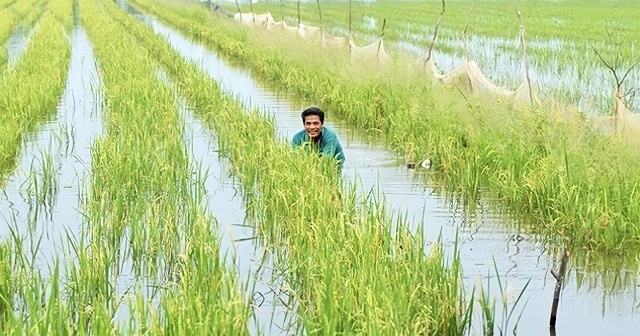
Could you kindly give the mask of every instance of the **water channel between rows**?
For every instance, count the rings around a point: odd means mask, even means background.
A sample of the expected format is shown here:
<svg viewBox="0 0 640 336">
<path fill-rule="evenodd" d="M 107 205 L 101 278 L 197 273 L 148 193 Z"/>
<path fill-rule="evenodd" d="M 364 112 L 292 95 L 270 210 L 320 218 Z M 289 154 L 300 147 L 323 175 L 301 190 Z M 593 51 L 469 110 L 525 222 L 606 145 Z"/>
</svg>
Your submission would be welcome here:
<svg viewBox="0 0 640 336">
<path fill-rule="evenodd" d="M 24 240 L 23 252 L 30 259 L 32 258 L 44 278 L 48 278 L 49 268 L 55 259 L 62 263 L 70 254 L 69 238 L 75 240 L 79 238 L 84 218 L 81 209 L 81 202 L 88 192 L 89 174 L 91 163 L 91 145 L 103 132 L 101 110 L 103 98 L 99 89 L 100 82 L 91 45 L 86 34 L 82 28 L 75 26 L 70 37 L 72 52 L 65 90 L 60 100 L 55 118 L 42 124 L 36 132 L 25 136 L 16 168 L 13 174 L 9 177 L 0 197 L 0 215 L 5 224 L 0 229 L 0 237 L 10 237 L 11 231 Z"/>
<path fill-rule="evenodd" d="M 527 282 L 531 281 L 523 297 L 527 303 L 518 326 L 518 335 L 540 335 L 549 333 L 548 324 L 550 308 L 555 282 L 549 271 L 557 266 L 557 258 L 546 253 L 548 247 L 513 227 L 512 223 L 488 211 L 469 215 L 462 210 L 462 206 L 436 193 L 427 185 L 415 182 L 415 171 L 398 166 L 396 157 L 379 146 L 370 144 L 356 135 L 350 127 L 333 119 L 330 110 L 326 124 L 334 128 L 342 140 L 347 159 L 344 171 L 345 179 L 358 182 L 360 193 L 366 193 L 373 189 L 382 191 L 390 207 L 398 214 L 406 214 L 413 223 L 425 222 L 425 239 L 434 242 L 440 233 L 449 252 L 454 246 L 457 233 L 467 289 L 489 281 L 491 294 L 499 293 L 494 261 L 501 281 L 512 303 Z M 609 335 L 632 334 L 640 329 L 640 321 L 637 314 L 639 302 L 636 294 L 638 285 L 634 270 L 619 270 L 621 279 L 631 277 L 630 281 L 609 283 L 603 275 L 586 273 L 583 267 L 574 266 L 569 269 L 559 308 L 556 335 Z M 240 98 L 248 108 L 257 108 L 274 114 L 279 134 L 285 141 L 302 127 L 299 114 L 304 106 L 297 105 L 257 83 L 248 72 L 231 66 L 221 58 L 201 45 L 190 41 L 174 30 L 162 24 L 149 15 L 142 19 L 163 37 L 186 59 L 199 65 L 203 71 L 219 82 L 225 92 Z M 242 213 L 241 209 L 221 207 L 214 210 L 216 217 L 231 216 L 229 222 L 220 224 L 232 231 L 230 226 L 242 221 L 233 217 L 233 213 Z M 498 296 L 496 325 L 500 325 L 501 302 Z M 477 318 L 472 334 L 481 334 L 481 327 Z M 272 328 L 271 334 L 278 334 L 278 328 Z M 516 310 L 516 315 L 522 310 L 520 305 Z M 515 237 L 525 237 L 524 241 Z M 251 258 L 255 257 L 251 250 Z"/>
</svg>

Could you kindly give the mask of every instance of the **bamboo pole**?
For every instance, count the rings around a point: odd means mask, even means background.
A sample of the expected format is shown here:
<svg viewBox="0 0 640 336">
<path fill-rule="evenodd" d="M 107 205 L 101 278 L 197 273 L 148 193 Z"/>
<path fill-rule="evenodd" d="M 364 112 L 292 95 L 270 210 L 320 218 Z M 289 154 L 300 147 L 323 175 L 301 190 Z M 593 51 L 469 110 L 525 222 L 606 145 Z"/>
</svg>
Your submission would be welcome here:
<svg viewBox="0 0 640 336">
<path fill-rule="evenodd" d="M 551 273 L 556 280 L 557 281 L 555 287 L 552 305 L 550 320 L 550 328 L 555 329 L 557 318 L 557 311 L 563 282 L 565 275 L 566 269 L 566 265 L 570 256 L 570 252 L 565 248 L 561 262 L 559 272 L 555 272 L 554 270 L 551 270 Z"/>
</svg>

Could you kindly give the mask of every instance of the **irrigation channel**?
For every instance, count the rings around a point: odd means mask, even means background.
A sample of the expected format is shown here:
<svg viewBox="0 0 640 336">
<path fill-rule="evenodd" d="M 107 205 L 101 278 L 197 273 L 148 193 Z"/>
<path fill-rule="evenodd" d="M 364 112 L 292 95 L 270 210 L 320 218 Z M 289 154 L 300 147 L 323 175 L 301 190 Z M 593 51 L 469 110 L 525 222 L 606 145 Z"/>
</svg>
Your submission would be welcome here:
<svg viewBox="0 0 640 336">
<path fill-rule="evenodd" d="M 521 306 L 515 308 L 515 314 L 523 313 L 518 326 L 518 335 L 540 335 L 548 333 L 548 320 L 555 282 L 549 271 L 558 267 L 558 256 L 547 251 L 555 248 L 539 242 L 537 237 L 528 235 L 504 217 L 487 210 L 470 214 L 464 211 L 462 205 L 434 192 L 429 186 L 416 182 L 416 174 L 425 173 L 398 166 L 395 156 L 357 135 L 355 131 L 331 118 L 330 113 L 327 125 L 333 127 L 342 139 L 347 160 L 344 170 L 345 178 L 358 181 L 361 194 L 379 190 L 396 214 L 408 217 L 415 223 L 426 222 L 425 239 L 434 242 L 441 233 L 444 244 L 451 250 L 458 240 L 467 288 L 482 285 L 497 299 L 496 325 L 501 325 L 501 295 L 505 295 L 511 304 L 529 280 Z M 559 307 L 556 335 L 610 335 L 631 334 L 640 331 L 637 270 L 615 269 L 600 273 L 591 271 L 588 266 L 570 266 Z M 175 31 L 147 15 L 136 15 L 161 35 L 186 59 L 199 65 L 202 70 L 218 81 L 225 92 L 239 98 L 248 109 L 256 108 L 272 112 L 276 120 L 279 134 L 287 140 L 302 127 L 299 114 L 304 106 L 290 103 L 287 98 L 273 92 L 256 82 L 248 72 L 231 66 L 221 58 L 201 45 L 190 41 Z M 216 209 L 216 216 L 229 216 L 224 212 L 242 211 L 232 206 Z M 472 335 L 481 333 L 480 321 L 476 319 Z M 242 249 L 237 249 L 238 258 L 244 258 Z M 499 293 L 499 281 L 505 289 L 505 293 Z M 278 328 L 271 328 L 271 334 L 279 334 Z M 272 317 L 257 317 L 262 322 Z M 246 278 L 241 269 L 240 278 Z M 270 330 L 262 325 L 263 332 Z"/>
</svg>

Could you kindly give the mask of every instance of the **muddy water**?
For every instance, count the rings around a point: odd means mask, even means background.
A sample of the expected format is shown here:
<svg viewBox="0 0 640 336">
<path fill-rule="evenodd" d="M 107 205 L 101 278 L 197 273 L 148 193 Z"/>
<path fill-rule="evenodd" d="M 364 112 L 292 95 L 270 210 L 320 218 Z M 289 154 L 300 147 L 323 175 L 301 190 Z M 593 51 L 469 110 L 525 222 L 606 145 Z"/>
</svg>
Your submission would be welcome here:
<svg viewBox="0 0 640 336">
<path fill-rule="evenodd" d="M 101 109 L 102 97 L 98 91 L 99 80 L 92 49 L 84 30 L 76 26 L 71 34 L 72 52 L 66 87 L 58 106 L 55 120 L 45 123 L 36 133 L 25 136 L 17 166 L 0 196 L 0 214 L 7 225 L 0 226 L 0 237 L 8 237 L 11 229 L 26 241 L 24 253 L 35 258 L 35 262 L 45 278 L 53 260 L 57 258 L 62 262 L 68 255 L 69 248 L 67 235 L 78 238 L 83 220 L 80 209 L 82 198 L 87 194 L 89 169 L 91 162 L 90 147 L 96 137 L 102 133 Z"/>
<path fill-rule="evenodd" d="M 513 302 L 525 285 L 530 280 L 521 304 L 515 309 L 515 316 L 522 312 L 517 335 L 540 335 L 549 333 L 548 322 L 554 282 L 549 272 L 559 257 L 546 251 L 553 247 L 539 243 L 537 238 L 513 227 L 519 227 L 479 205 L 481 211 L 471 214 L 466 213 L 460 204 L 436 193 L 428 186 L 414 181 L 416 172 L 399 166 L 395 156 L 386 152 L 380 146 L 370 145 L 344 125 L 336 122 L 330 115 L 327 124 L 335 128 L 342 140 L 347 158 L 344 171 L 345 178 L 359 182 L 361 193 L 372 189 L 382 191 L 394 212 L 406 215 L 414 226 L 423 221 L 426 227 L 425 238 L 433 242 L 441 232 L 446 247 L 452 251 L 457 233 L 467 287 L 489 282 L 491 296 L 499 300 L 502 296 L 498 291 L 498 276 L 501 280 L 509 302 Z M 621 277 L 615 277 L 613 282 L 605 275 L 585 272 L 593 265 L 586 263 L 582 266 L 570 265 L 567 282 L 560 302 L 556 335 L 609 335 L 632 334 L 640 330 L 640 317 L 637 313 L 639 302 L 637 296 L 637 270 L 614 269 Z M 145 19 L 159 35 L 165 36 L 172 46 L 187 59 L 200 65 L 203 70 L 217 80 L 226 91 L 240 98 L 249 107 L 258 107 L 274 114 L 280 135 L 287 139 L 301 127 L 299 113 L 303 107 L 291 103 L 260 85 L 245 71 L 233 68 L 203 46 L 193 43 L 151 18 Z M 476 318 L 472 334 L 481 334 L 481 321 Z M 498 300 L 496 325 L 502 325 L 500 306 L 502 302 Z M 508 327 L 513 328 L 514 317 Z M 521 305 L 527 302 L 524 312 Z M 494 270 L 494 261 L 498 274 Z"/>
</svg>

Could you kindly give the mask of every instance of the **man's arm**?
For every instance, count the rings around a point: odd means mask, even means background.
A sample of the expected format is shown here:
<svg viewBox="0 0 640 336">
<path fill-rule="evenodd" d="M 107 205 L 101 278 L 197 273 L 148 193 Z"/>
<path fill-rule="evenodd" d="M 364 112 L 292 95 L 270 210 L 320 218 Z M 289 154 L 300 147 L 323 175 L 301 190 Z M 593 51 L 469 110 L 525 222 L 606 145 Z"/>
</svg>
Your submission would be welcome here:
<svg viewBox="0 0 640 336">
<path fill-rule="evenodd" d="M 345 160 L 345 156 L 341 144 L 339 140 L 336 135 L 332 135 L 326 139 L 322 151 L 325 155 L 330 156 L 338 161 L 339 166 L 342 167 Z"/>
<path fill-rule="evenodd" d="M 294 148 L 297 147 L 301 146 L 303 141 L 302 142 L 303 137 L 299 134 L 301 133 L 296 133 L 293 137 L 291 143 Z"/>
</svg>

